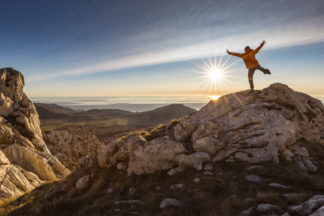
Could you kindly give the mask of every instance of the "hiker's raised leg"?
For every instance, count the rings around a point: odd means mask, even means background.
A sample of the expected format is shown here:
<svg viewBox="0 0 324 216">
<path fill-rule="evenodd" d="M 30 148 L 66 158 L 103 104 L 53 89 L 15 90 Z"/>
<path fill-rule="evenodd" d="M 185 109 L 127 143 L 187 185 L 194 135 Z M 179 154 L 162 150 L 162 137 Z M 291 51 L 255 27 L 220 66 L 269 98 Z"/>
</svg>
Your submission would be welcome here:
<svg viewBox="0 0 324 216">
<path fill-rule="evenodd" d="M 268 69 L 263 68 L 263 67 L 259 65 L 255 68 L 261 71 L 265 74 L 271 74 L 270 70 Z"/>
<path fill-rule="evenodd" d="M 251 91 L 254 91 L 253 74 L 254 76 L 255 68 L 250 68 L 248 71 L 248 78 L 250 86 Z"/>
</svg>

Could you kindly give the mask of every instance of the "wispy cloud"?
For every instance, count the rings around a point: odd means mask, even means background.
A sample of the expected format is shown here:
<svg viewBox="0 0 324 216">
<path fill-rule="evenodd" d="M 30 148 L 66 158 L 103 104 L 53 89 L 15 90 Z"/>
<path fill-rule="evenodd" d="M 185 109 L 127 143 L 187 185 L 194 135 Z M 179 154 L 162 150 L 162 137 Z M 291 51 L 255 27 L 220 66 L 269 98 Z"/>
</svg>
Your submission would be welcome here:
<svg viewBox="0 0 324 216">
<path fill-rule="evenodd" d="M 41 73 L 34 73 L 28 74 L 27 79 L 31 81 L 47 80 L 60 77 L 82 75 L 159 64 L 195 59 L 213 55 L 223 55 L 227 49 L 238 51 L 247 45 L 256 46 L 264 39 L 268 42 L 264 49 L 269 49 L 315 43 L 324 41 L 324 31 L 323 27 L 324 15 L 319 12 L 318 8 L 323 8 L 323 4 L 319 1 L 311 1 L 306 4 L 303 0 L 284 1 L 252 0 L 246 1 L 237 1 L 189 0 L 177 1 L 168 0 L 151 3 L 153 1 L 142 1 L 141 5 L 130 2 L 127 7 L 122 4 L 117 4 L 116 8 L 109 8 L 110 12 L 106 18 L 107 22 L 113 26 L 99 33 L 93 30 L 93 34 L 102 35 L 100 46 L 85 47 L 83 53 L 95 53 L 96 48 L 101 51 L 100 61 L 96 61 L 92 55 L 82 56 L 89 59 L 83 64 L 81 55 L 79 65 L 74 67 L 62 65 L 55 69 L 48 70 Z M 107 40 L 115 43 L 108 48 L 106 53 L 103 44 L 107 44 Z M 126 12 L 126 16 L 120 16 Z M 110 29 L 115 33 L 112 35 Z M 104 29 L 104 25 L 100 30 Z"/>
<path fill-rule="evenodd" d="M 135 53 L 127 56 L 115 59 L 111 59 L 108 57 L 104 62 L 98 62 L 75 68 L 63 70 L 51 71 L 45 74 L 39 74 L 30 76 L 29 79 L 32 81 L 44 80 L 57 77 L 67 76 L 81 75 L 102 72 L 107 72 L 115 70 L 173 62 L 195 59 L 213 55 L 221 55 L 225 54 L 226 49 L 237 50 L 241 50 L 246 45 L 257 46 L 260 41 L 264 39 L 268 42 L 265 48 L 270 49 L 299 45 L 315 43 L 324 41 L 324 29 L 320 27 L 320 21 L 324 20 L 320 17 L 315 19 L 303 22 L 286 24 L 277 27 L 265 28 L 248 33 L 224 36 L 219 38 L 203 41 L 196 41 L 191 44 L 178 47 L 164 47 L 166 48 Z"/>
</svg>

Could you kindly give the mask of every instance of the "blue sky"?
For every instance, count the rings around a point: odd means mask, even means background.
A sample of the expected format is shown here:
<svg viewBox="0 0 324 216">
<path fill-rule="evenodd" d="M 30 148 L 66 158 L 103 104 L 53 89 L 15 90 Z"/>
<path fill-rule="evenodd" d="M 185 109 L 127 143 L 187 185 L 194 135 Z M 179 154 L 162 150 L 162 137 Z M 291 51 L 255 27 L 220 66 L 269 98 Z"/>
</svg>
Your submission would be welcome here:
<svg viewBox="0 0 324 216">
<path fill-rule="evenodd" d="M 29 1 L 5 0 L 0 3 L 2 9 L 0 22 L 1 30 L 0 38 L 1 44 L 0 61 L 1 67 L 11 66 L 25 74 L 27 94 L 31 96 L 105 96 L 132 95 L 222 94 L 248 88 L 247 72 L 242 62 L 236 62 L 226 84 L 215 88 L 206 87 L 201 81 L 197 66 L 202 63 L 202 59 L 212 56 L 226 55 L 226 49 L 241 52 L 246 44 L 256 48 L 262 40 L 268 41 L 258 56 L 259 63 L 273 72 L 269 77 L 257 72 L 255 76 L 255 88 L 263 88 L 274 82 L 282 82 L 298 90 L 314 95 L 324 95 L 324 2 L 320 0 L 284 0 L 280 1 L 262 0 L 237 1 L 207 0 L 96 0 L 90 1 L 82 0 L 58 1 L 33 0 Z M 228 64 L 236 61 L 235 57 L 229 57 Z"/>
</svg>

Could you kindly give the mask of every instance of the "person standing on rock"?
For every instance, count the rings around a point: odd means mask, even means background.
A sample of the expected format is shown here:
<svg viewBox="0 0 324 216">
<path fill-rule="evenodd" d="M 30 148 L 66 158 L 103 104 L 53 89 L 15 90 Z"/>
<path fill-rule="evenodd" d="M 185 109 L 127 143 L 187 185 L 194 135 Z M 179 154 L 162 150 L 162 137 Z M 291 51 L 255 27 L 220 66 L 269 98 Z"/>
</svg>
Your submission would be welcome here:
<svg viewBox="0 0 324 216">
<path fill-rule="evenodd" d="M 262 71 L 264 74 L 268 74 L 270 75 L 271 73 L 269 69 L 266 69 L 259 65 L 258 61 L 255 57 L 255 56 L 265 44 L 265 41 L 264 41 L 254 50 L 252 49 L 248 46 L 245 47 L 245 53 L 238 53 L 230 52 L 228 49 L 227 52 L 230 56 L 231 55 L 241 58 L 242 58 L 248 70 L 248 78 L 250 86 L 251 91 L 252 93 L 254 92 L 254 88 L 253 77 L 255 71 L 258 70 Z"/>
</svg>

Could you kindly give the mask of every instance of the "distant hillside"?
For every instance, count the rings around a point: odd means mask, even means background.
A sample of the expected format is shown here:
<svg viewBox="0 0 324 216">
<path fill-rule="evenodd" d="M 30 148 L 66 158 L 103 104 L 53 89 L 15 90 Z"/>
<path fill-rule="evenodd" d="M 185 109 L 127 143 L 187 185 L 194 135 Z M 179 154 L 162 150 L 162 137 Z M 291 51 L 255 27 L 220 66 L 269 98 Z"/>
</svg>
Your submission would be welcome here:
<svg viewBox="0 0 324 216">
<path fill-rule="evenodd" d="M 195 112 L 196 110 L 181 104 L 172 104 L 166 106 L 149 111 L 135 113 L 129 117 L 129 124 L 134 126 L 138 125 L 147 126 L 157 125 L 162 123 L 166 123 L 173 119 L 179 118 L 184 116 L 185 115 Z"/>
<path fill-rule="evenodd" d="M 86 116 L 96 118 L 101 117 L 99 118 L 112 117 L 122 117 L 127 116 L 132 114 L 132 112 L 116 109 L 90 109 L 92 110 L 83 111 L 79 112 L 74 115 L 75 117 L 79 117 Z"/>
<path fill-rule="evenodd" d="M 70 108 L 65 107 L 54 104 L 46 104 L 36 103 L 36 108 L 39 114 L 41 121 L 46 124 L 46 120 L 55 120 L 60 121 L 60 119 L 66 122 L 82 122 L 105 121 L 115 119 L 123 119 L 127 124 L 131 126 L 142 127 L 148 127 L 155 126 L 162 123 L 166 123 L 173 119 L 185 116 L 196 111 L 189 107 L 185 106 L 181 104 L 173 104 L 164 106 L 150 111 L 140 112 L 132 112 L 116 109 L 93 109 L 85 111 L 77 111 Z"/>
<path fill-rule="evenodd" d="M 41 119 L 56 118 L 64 118 L 69 117 L 72 113 L 76 113 L 76 111 L 70 108 L 61 106 L 55 104 L 51 104 L 35 103 L 36 109 Z"/>
</svg>

